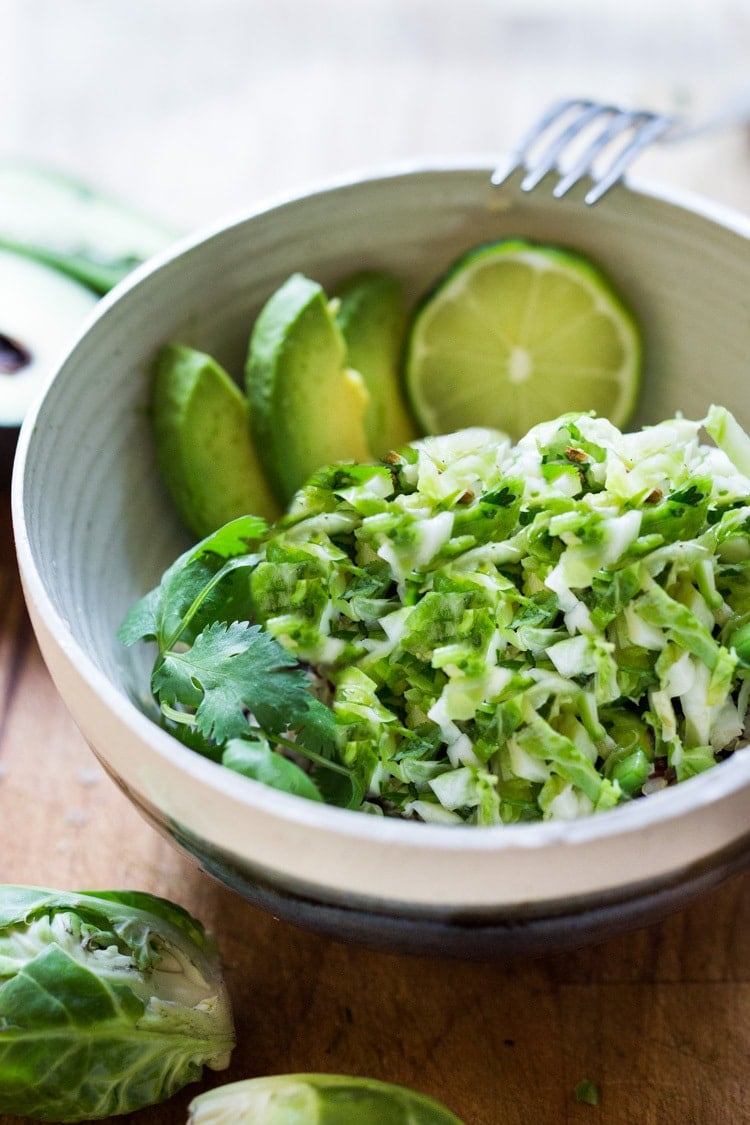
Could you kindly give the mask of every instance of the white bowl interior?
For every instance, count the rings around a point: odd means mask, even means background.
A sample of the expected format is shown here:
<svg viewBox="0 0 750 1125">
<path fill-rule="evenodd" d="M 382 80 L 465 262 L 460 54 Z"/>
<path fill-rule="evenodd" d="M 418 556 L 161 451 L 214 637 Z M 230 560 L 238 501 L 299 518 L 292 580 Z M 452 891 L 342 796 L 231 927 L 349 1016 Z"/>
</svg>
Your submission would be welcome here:
<svg viewBox="0 0 750 1125">
<path fill-rule="evenodd" d="M 191 825 L 220 850 L 286 872 L 287 879 L 380 898 L 489 904 L 572 894 L 661 875 L 728 843 L 740 832 L 742 790 L 750 781 L 750 772 L 743 756 L 669 793 L 595 819 L 596 825 L 521 826 L 526 836 L 504 829 L 462 831 L 382 822 L 326 809 L 333 850 L 343 838 L 365 840 L 373 855 L 345 862 L 324 850 L 313 863 L 261 845 L 257 833 L 304 822 L 306 832 L 323 830 L 318 810 L 240 779 L 227 784 L 219 768 L 201 761 L 145 722 L 133 699 L 146 707 L 149 653 L 123 649 L 114 634 L 127 608 L 157 581 L 163 569 L 189 543 L 157 478 L 147 416 L 149 368 L 154 352 L 165 340 L 178 339 L 211 352 L 240 377 L 253 316 L 278 283 L 297 269 L 327 285 L 359 267 L 386 267 L 403 278 L 409 297 L 415 300 L 459 253 L 487 240 L 517 235 L 569 244 L 589 254 L 605 268 L 642 321 L 646 344 L 645 376 L 636 423 L 647 423 L 676 413 L 701 417 L 711 402 L 725 403 L 746 425 L 750 420 L 744 368 L 750 348 L 750 228 L 742 219 L 669 201 L 646 189 L 616 188 L 592 209 L 582 205 L 583 190 L 556 201 L 544 185 L 527 196 L 513 183 L 502 190 L 490 186 L 490 167 L 397 173 L 324 190 L 256 214 L 158 259 L 103 302 L 23 428 L 14 483 L 14 512 L 20 564 L 35 628 L 61 692 L 96 751 L 125 785 L 166 816 Z M 425 856 L 404 873 L 401 848 L 494 856 L 490 887 L 466 876 L 465 859 L 448 866 L 445 887 L 424 889 Z M 576 872 L 560 880 L 521 863 L 517 877 L 509 874 L 516 859 L 561 840 L 588 852 Z M 694 817 L 692 843 L 662 841 L 671 818 Z M 616 838 L 651 831 L 628 859 Z M 382 845 L 393 844 L 392 867 L 377 853 L 379 832 Z M 721 819 L 709 814 L 716 799 L 728 801 Z M 193 804 L 202 786 L 208 795 L 200 814 Z M 650 844 L 661 848 L 655 863 Z"/>
</svg>

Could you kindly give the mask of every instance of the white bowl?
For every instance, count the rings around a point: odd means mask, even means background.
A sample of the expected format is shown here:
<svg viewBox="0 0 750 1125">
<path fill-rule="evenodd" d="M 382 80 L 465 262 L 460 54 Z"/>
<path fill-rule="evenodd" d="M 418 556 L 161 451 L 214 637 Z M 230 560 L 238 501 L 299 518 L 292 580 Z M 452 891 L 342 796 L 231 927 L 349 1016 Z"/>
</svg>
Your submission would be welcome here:
<svg viewBox="0 0 750 1125">
<path fill-rule="evenodd" d="M 585 187 L 562 200 L 553 199 L 547 183 L 524 195 L 515 181 L 501 190 L 490 186 L 491 166 L 407 170 L 338 185 L 268 208 L 179 246 L 141 269 L 103 300 L 22 429 L 12 490 L 18 556 L 28 604 L 40 645 L 58 689 L 100 761 L 145 815 L 218 878 L 276 914 L 339 937 L 400 949 L 479 956 L 566 948 L 653 920 L 686 903 L 746 864 L 750 855 L 750 755 L 743 751 L 697 778 L 620 808 L 579 821 L 481 828 L 437 826 L 379 818 L 317 805 L 237 776 L 183 748 L 149 718 L 147 652 L 123 649 L 114 634 L 127 608 L 155 583 L 187 542 L 157 477 L 145 408 L 150 360 L 161 342 L 174 338 L 199 346 L 240 372 L 253 316 L 277 284 L 297 269 L 326 284 L 363 265 L 395 270 L 414 298 L 461 252 L 486 240 L 518 235 L 565 243 L 591 255 L 607 270 L 641 317 L 646 339 L 646 372 L 637 422 L 656 421 L 677 411 L 699 418 L 713 400 L 750 422 L 746 369 L 750 345 L 750 221 L 709 205 L 641 187 L 619 185 L 591 209 L 582 204 Z"/>
</svg>

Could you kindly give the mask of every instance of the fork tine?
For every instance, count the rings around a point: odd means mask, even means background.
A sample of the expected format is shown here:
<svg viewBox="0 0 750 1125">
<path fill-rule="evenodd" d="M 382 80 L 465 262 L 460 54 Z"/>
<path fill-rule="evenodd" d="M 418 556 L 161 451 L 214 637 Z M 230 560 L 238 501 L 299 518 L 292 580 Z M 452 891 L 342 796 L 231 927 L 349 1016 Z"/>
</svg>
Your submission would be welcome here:
<svg viewBox="0 0 750 1125">
<path fill-rule="evenodd" d="M 534 166 L 523 179 L 521 187 L 525 191 L 531 191 L 557 164 L 558 158 L 568 145 L 572 141 L 582 132 L 585 127 L 597 117 L 612 112 L 611 107 L 606 106 L 595 103 L 590 103 L 585 105 L 578 117 L 553 140 Z"/>
<path fill-rule="evenodd" d="M 491 177 L 492 185 L 502 185 L 519 167 L 526 171 L 520 185 L 522 191 L 532 191 L 551 170 L 558 169 L 558 161 L 569 144 L 599 117 L 610 119 L 568 170 L 560 178 L 552 193 L 557 198 L 563 197 L 583 176 L 590 175 L 595 182 L 584 198 L 585 204 L 593 204 L 618 180 L 635 157 L 649 144 L 667 132 L 676 123 L 673 117 L 641 110 L 630 110 L 614 105 L 579 98 L 561 100 L 551 105 L 527 132 L 509 157 L 506 166 L 496 168 Z M 592 164 L 605 152 L 607 145 L 629 129 L 633 129 L 633 139 L 625 146 L 601 175 L 596 175 Z M 552 127 L 563 121 L 560 132 L 552 134 L 538 158 L 529 160 L 530 152 Z M 564 116 L 575 110 L 577 114 L 564 126 Z"/>
<path fill-rule="evenodd" d="M 592 104 L 584 99 L 563 99 L 552 104 L 534 123 L 511 153 L 505 168 L 497 168 L 491 178 L 492 185 L 501 185 L 517 169 L 523 166 L 529 151 L 534 144 L 552 125 L 569 111 L 575 108 L 585 109 Z"/>
<path fill-rule="evenodd" d="M 666 132 L 673 123 L 673 118 L 667 115 L 650 115 L 643 126 L 636 133 L 632 140 L 614 161 L 606 173 L 599 178 L 592 189 L 585 196 L 585 203 L 590 205 L 596 202 L 622 175 L 633 159 L 654 140 Z"/>
<path fill-rule="evenodd" d="M 566 194 L 585 174 L 589 173 L 594 161 L 612 140 L 643 119 L 644 115 L 641 111 L 613 110 L 614 116 L 606 126 L 591 142 L 575 163 L 559 181 L 553 190 L 553 195 L 558 198 Z"/>
</svg>

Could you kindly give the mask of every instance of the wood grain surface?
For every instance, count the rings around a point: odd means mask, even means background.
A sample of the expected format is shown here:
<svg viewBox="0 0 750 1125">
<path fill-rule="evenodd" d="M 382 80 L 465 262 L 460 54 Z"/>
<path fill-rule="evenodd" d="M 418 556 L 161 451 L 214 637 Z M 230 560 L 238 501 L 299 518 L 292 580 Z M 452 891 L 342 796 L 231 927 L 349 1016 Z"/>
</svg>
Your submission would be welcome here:
<svg viewBox="0 0 750 1125">
<path fill-rule="evenodd" d="M 735 878 L 695 906 L 649 929 L 572 954 L 524 962 L 480 964 L 387 955 L 336 943 L 298 930 L 252 908 L 210 879 L 144 822 L 97 764 L 69 717 L 45 671 L 26 616 L 14 559 L 7 492 L 0 494 L 0 834 L 3 880 L 68 888 L 132 887 L 175 898 L 218 934 L 235 1011 L 239 1041 L 230 1068 L 156 1108 L 118 1119 L 135 1125 L 179 1125 L 195 1092 L 225 1080 L 285 1071 L 316 1070 L 363 1074 L 413 1086 L 444 1100 L 469 1125 L 742 1125 L 750 1120 L 750 877 Z M 316 0 L 315 5 L 286 0 L 67 0 L 0 0 L 4 89 L 0 102 L 0 152 L 47 163 L 91 180 L 185 230 L 251 206 L 271 194 L 298 192 L 307 182 L 395 162 L 503 152 L 547 104 L 562 95 L 580 94 L 702 115 L 748 85 L 750 13 L 745 0 L 569 1 L 541 0 Z M 643 156 L 637 173 L 750 211 L 750 160 L 746 130 L 735 129 Z M 573 1090 L 585 1078 L 600 1088 L 599 1106 L 576 1103 Z"/>
</svg>

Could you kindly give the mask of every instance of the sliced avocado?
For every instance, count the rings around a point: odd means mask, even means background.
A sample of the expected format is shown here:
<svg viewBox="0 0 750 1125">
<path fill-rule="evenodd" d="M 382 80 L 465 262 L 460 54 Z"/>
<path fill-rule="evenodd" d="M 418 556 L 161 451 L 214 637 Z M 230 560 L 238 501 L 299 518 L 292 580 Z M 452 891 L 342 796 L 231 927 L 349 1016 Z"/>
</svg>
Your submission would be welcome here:
<svg viewBox="0 0 750 1125">
<path fill-rule="evenodd" d="M 340 284 L 335 295 L 335 317 L 345 339 L 349 364 L 363 376 L 371 400 L 365 416 L 365 430 L 369 445 L 377 456 L 381 457 L 419 437 L 419 431 L 408 409 L 401 385 L 400 364 L 407 314 L 401 283 L 394 277 L 381 272 L 363 271 L 349 277 Z"/>
<path fill-rule="evenodd" d="M 0 248 L 0 412 L 0 477 L 9 476 L 19 428 L 29 406 L 97 303 L 97 297 L 82 285 L 34 261 Z"/>
<path fill-rule="evenodd" d="M 167 245 L 175 238 L 175 232 L 74 179 L 50 170 L 15 161 L 0 162 L 0 245 L 66 273 L 101 295 L 105 293 L 137 265 Z"/>
<path fill-rule="evenodd" d="M 267 485 L 250 437 L 247 400 L 228 373 L 208 355 L 186 346 L 173 343 L 163 346 L 156 359 L 152 396 L 152 417 L 157 457 L 161 475 L 185 524 L 201 538 L 240 515 L 252 514 L 272 521 L 280 512 Z"/>
<path fill-rule="evenodd" d="M 364 420 L 370 399 L 361 375 L 347 366 L 346 346 L 321 285 L 295 273 L 271 296 L 257 318 L 251 336 L 246 367 L 246 387 L 251 410 L 251 426 L 257 448 L 268 477 L 280 501 L 285 504 L 318 468 L 337 461 L 371 461 L 373 457 L 365 435 Z"/>
</svg>

